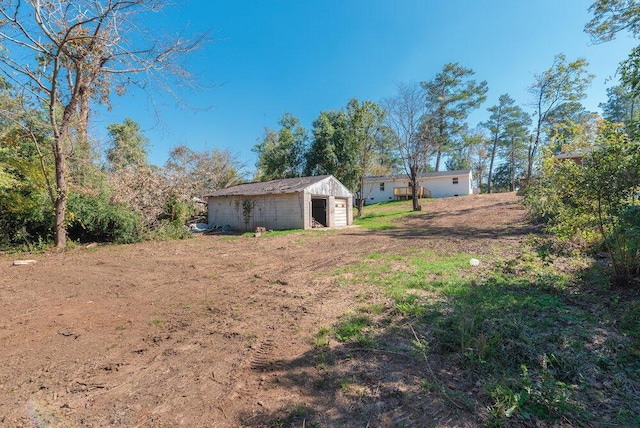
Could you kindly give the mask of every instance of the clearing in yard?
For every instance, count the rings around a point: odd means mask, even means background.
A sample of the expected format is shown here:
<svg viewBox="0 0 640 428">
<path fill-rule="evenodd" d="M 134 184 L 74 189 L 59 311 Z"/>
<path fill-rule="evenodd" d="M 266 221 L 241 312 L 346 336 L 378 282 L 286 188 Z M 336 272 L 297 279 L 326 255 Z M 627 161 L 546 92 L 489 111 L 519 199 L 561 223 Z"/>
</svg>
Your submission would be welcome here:
<svg viewBox="0 0 640 428">
<path fill-rule="evenodd" d="M 508 426 L 640 425 L 639 298 L 631 292 L 608 291 L 598 265 L 568 253 L 545 241 L 539 229 L 528 222 L 525 209 L 513 193 L 423 201 L 423 211 L 409 216 L 410 202 L 367 206 L 359 228 L 264 234 L 260 237 L 210 235 L 177 242 L 148 242 L 134 245 L 79 247 L 59 253 L 0 256 L 0 425 L 10 427 L 48 426 L 53 427 L 111 426 L 124 427 L 262 427 Z M 37 260 L 33 264 L 13 265 L 20 258 Z"/>
</svg>

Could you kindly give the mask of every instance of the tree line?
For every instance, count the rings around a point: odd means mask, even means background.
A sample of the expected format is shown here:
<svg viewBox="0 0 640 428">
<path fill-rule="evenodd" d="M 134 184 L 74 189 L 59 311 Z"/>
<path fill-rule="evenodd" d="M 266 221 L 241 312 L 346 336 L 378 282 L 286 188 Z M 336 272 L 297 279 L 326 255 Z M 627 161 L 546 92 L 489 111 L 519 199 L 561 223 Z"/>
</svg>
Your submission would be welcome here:
<svg viewBox="0 0 640 428">
<path fill-rule="evenodd" d="M 307 132 L 293 114 L 286 112 L 279 123 L 280 129 L 267 129 L 261 142 L 253 148 L 258 156 L 256 179 L 261 180 L 293 177 L 312 174 L 333 174 L 362 199 L 364 176 L 405 173 L 413 190 L 413 209 L 420 209 L 417 193 L 420 172 L 465 169 L 472 170 L 475 183 L 487 193 L 517 189 L 519 178 L 531 180 L 540 147 L 548 144 L 553 133 L 571 123 L 587 120 L 590 115 L 580 103 L 593 76 L 587 72 L 587 61 L 581 58 L 569 62 L 564 54 L 558 54 L 549 69 L 536 76 L 529 89 L 531 114 L 508 94 L 501 95 L 495 105 L 488 107 L 488 119 L 472 128 L 468 122 L 469 115 L 483 105 L 487 97 L 488 83 L 474 80 L 474 71 L 457 63 L 447 63 L 430 81 L 398 83 L 395 93 L 379 102 L 351 100 L 344 109 L 321 112 L 313 123 L 311 133 Z"/>
<path fill-rule="evenodd" d="M 4 0 L 0 8 L 0 204 L 0 247 L 23 245 L 29 248 L 54 242 L 57 248 L 64 248 L 69 240 L 87 240 L 129 242 L 156 236 L 184 234 L 183 223 L 193 196 L 202 194 L 204 185 L 210 191 L 239 180 L 239 162 L 228 152 L 217 150 L 207 153 L 196 153 L 186 147 L 175 147 L 164 169 L 148 165 L 145 140 L 133 119 L 109 126 L 110 144 L 104 161 L 92 145 L 88 132 L 92 106 L 101 104 L 109 107 L 112 95 L 121 95 L 133 86 L 152 92 L 188 82 L 192 76 L 181 65 L 184 57 L 200 47 L 206 40 L 206 33 L 189 37 L 165 37 L 144 27 L 147 16 L 160 10 L 165 2 L 157 0 L 80 0 L 72 2 L 60 0 L 36 0 L 30 1 Z"/>
<path fill-rule="evenodd" d="M 619 84 L 607 90 L 608 101 L 601 105 L 603 116 L 591 115 L 582 121 L 572 120 L 554 129 L 548 145 L 543 147 L 536 181 L 527 190 L 525 203 L 534 217 L 546 224 L 546 230 L 588 252 L 606 254 L 613 286 L 623 287 L 640 284 L 640 151 L 637 104 L 640 81 L 640 48 L 636 46 L 619 66 Z M 627 32 L 637 39 L 640 34 L 640 3 L 635 0 L 596 0 L 590 8 L 594 18 L 584 27 L 596 44 L 610 41 L 620 32 Z M 564 158 L 554 155 L 557 151 L 572 155 Z"/>
<path fill-rule="evenodd" d="M 163 168 L 150 165 L 147 159 L 148 142 L 133 119 L 108 126 L 109 146 L 104 152 L 97 151 L 88 132 L 93 105 L 109 106 L 111 96 L 124 94 L 133 85 L 151 92 L 191 79 L 181 60 L 207 42 L 206 34 L 187 38 L 162 36 L 144 29 L 145 16 L 164 6 L 159 0 L 79 0 L 71 4 L 63 0 L 4 1 L 0 12 L 0 246 L 53 242 L 62 249 L 69 239 L 129 242 L 152 236 L 179 234 L 193 197 L 242 181 L 242 164 L 231 152 L 216 149 L 199 153 L 184 146 L 175 147 Z M 258 156 L 254 180 L 266 180 L 306 175 L 333 174 L 358 195 L 358 213 L 363 212 L 363 181 L 366 176 L 405 173 L 413 189 L 413 209 L 421 209 L 415 191 L 420 173 L 428 171 L 470 169 L 477 185 L 487 192 L 517 189 L 520 181 L 527 183 L 540 173 L 547 153 L 558 153 L 580 140 L 597 116 L 580 105 L 592 77 L 583 58 L 572 60 L 559 53 L 545 71 L 534 76 L 527 105 L 520 105 L 508 94 L 502 94 L 494 105 L 487 107 L 488 119 L 474 127 L 468 124 L 469 115 L 487 102 L 488 83 L 474 79 L 474 71 L 457 63 L 449 63 L 427 81 L 398 83 L 393 94 L 379 101 L 351 99 L 344 108 L 320 112 L 309 133 L 292 113 L 284 113 L 277 129 L 267 129 L 254 150 Z M 624 124 L 622 130 L 632 139 L 637 136 L 637 96 L 640 79 L 640 49 L 634 49 L 620 67 L 620 83 L 607 91 L 608 101 L 601 106 L 603 119 Z M 592 6 L 593 20 L 585 28 L 597 42 L 607 41 L 623 30 L 638 36 L 637 18 L 640 7 L 631 0 L 597 0 Z"/>
</svg>

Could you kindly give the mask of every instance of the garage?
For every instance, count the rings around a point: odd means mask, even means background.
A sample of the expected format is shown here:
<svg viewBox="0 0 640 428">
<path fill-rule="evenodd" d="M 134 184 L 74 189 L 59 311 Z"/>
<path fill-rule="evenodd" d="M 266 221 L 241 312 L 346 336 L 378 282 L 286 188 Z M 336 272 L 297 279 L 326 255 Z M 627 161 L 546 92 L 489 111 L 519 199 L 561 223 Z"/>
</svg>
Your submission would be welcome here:
<svg viewBox="0 0 640 428">
<path fill-rule="evenodd" d="M 221 227 L 228 226 L 234 230 L 243 232 L 253 230 L 258 226 L 274 230 L 346 227 L 353 223 L 352 193 L 339 181 L 331 175 L 322 176 L 301 177 L 263 182 L 242 184 L 217 191 L 207 195 L 209 223 L 210 227 Z"/>
</svg>

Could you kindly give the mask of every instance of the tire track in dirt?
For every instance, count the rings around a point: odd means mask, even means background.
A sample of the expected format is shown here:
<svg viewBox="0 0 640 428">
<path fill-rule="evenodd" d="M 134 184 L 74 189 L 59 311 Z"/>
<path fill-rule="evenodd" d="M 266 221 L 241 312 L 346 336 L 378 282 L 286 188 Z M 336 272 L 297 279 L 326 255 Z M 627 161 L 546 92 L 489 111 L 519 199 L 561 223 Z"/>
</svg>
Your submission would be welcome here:
<svg viewBox="0 0 640 428">
<path fill-rule="evenodd" d="M 313 338 L 320 328 L 334 326 L 342 315 L 369 301 L 370 290 L 365 284 L 343 285 L 335 270 L 358 262 L 371 253 L 401 253 L 409 248 L 431 248 L 444 251 L 504 244 L 521 238 L 522 213 L 512 195 L 485 198 L 427 202 L 423 213 L 403 220 L 397 229 L 373 232 L 358 228 L 255 238 L 204 236 L 180 242 L 149 242 L 127 246 L 100 246 L 94 249 L 75 248 L 61 254 L 33 255 L 38 264 L 12 268 L 13 255 L 0 256 L 0 308 L 4 315 L 0 328 L 0 360 L 7 361 L 0 369 L 0 394 L 7 398 L 0 405 L 5 426 L 31 426 L 25 405 L 32 399 L 37 409 L 53 408 L 64 419 L 81 426 L 211 426 L 268 425 L 277 417 L 285 416 L 292 406 L 304 405 L 318 409 L 336 409 L 325 418 L 328 424 L 351 426 L 344 418 L 350 413 L 350 396 L 338 403 L 335 393 L 324 396 L 312 387 L 318 363 L 313 358 Z M 412 424 L 406 407 L 395 413 L 383 406 L 376 410 L 388 414 L 383 421 Z M 365 383 L 377 385 L 378 372 L 361 367 L 369 376 Z M 58 335 L 60 329 L 68 329 L 80 337 Z M 396 398 L 380 398 L 390 406 Z M 488 238 L 481 239 L 473 234 L 479 231 Z M 490 225 L 492 216 L 501 220 Z"/>
</svg>

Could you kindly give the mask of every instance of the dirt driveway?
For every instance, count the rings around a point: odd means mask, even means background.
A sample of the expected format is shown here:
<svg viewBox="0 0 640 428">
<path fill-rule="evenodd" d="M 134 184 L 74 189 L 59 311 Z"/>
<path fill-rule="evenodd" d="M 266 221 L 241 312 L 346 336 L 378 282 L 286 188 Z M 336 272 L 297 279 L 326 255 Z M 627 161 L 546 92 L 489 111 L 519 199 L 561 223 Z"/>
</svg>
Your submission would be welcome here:
<svg viewBox="0 0 640 428">
<path fill-rule="evenodd" d="M 471 416 L 436 401 L 402 407 L 400 391 L 412 383 L 402 355 L 380 354 L 370 368 L 347 349 L 332 355 L 334 370 L 342 370 L 341 376 L 357 370 L 371 386 L 359 396 L 321 388 L 317 376 L 328 369 L 314 350 L 313 337 L 322 327 L 329 327 L 358 303 L 354 299 L 361 290 L 342 286 L 334 272 L 372 253 L 402 252 L 405 248 L 430 248 L 440 251 L 464 251 L 481 257 L 492 257 L 497 249 L 515 248 L 532 227 L 525 222 L 525 211 L 513 193 L 438 200 L 426 203 L 423 214 L 403 220 L 397 229 L 373 232 L 359 228 L 261 237 L 202 236 L 179 242 L 150 242 L 134 245 L 71 249 L 65 252 L 19 257 L 37 259 L 34 265 L 13 266 L 16 255 L 0 254 L 0 425 L 11 427 L 52 426 L 112 426 L 137 427 L 214 426 L 218 427 L 273 426 L 279 420 L 298 426 L 345 426 L 421 426 L 415 415 L 430 412 L 429 419 L 443 426 L 471 421 Z"/>
</svg>

